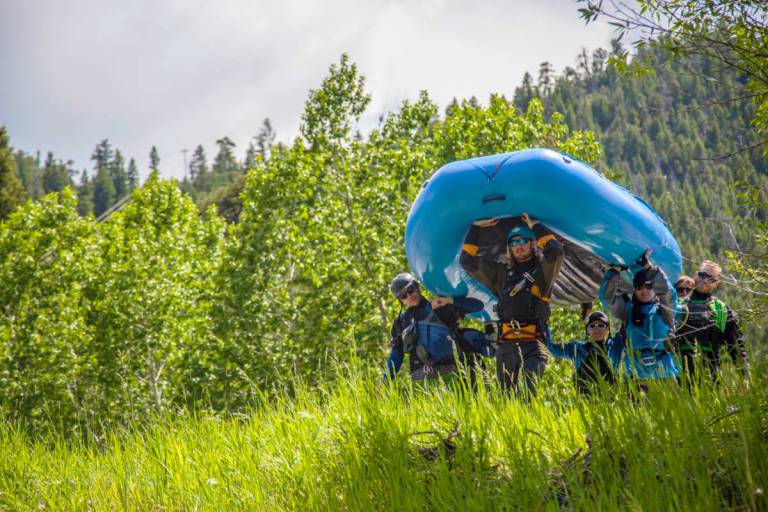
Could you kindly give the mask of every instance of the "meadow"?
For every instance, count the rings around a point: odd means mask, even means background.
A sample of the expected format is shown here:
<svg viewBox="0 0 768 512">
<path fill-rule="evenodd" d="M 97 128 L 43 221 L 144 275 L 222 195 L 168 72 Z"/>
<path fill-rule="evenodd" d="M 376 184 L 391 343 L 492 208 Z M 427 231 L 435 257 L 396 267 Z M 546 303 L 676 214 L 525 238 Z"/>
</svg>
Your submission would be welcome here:
<svg viewBox="0 0 768 512">
<path fill-rule="evenodd" d="M 465 384 L 415 386 L 404 376 L 395 385 L 381 384 L 378 376 L 347 368 L 335 383 L 312 388 L 297 382 L 291 394 L 260 398 L 244 415 L 218 415 L 204 410 L 158 414 L 147 424 L 106 428 L 95 434 L 74 438 L 54 432 L 30 434 L 20 425 L 5 424 L 0 433 L 0 508 L 4 510 L 598 510 L 767 510 L 765 490 L 768 467 L 768 379 L 763 368 L 753 368 L 749 382 L 734 371 L 726 372 L 722 385 L 688 388 L 670 383 L 653 386 L 644 397 L 622 386 L 590 398 L 576 396 L 570 384 L 567 366 L 558 363 L 543 381 L 539 397 L 527 402 L 502 395 L 492 377 L 485 376 L 474 391 Z"/>
</svg>

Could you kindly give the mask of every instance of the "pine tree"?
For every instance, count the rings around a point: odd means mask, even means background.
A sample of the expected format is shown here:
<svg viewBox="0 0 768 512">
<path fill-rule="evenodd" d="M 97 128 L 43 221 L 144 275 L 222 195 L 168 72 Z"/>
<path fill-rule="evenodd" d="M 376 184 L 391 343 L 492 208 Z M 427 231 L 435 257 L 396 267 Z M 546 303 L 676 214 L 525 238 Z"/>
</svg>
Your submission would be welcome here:
<svg viewBox="0 0 768 512">
<path fill-rule="evenodd" d="M 132 157 L 129 162 L 127 174 L 128 190 L 131 191 L 135 190 L 139 185 L 139 174 L 136 162 Z"/>
<path fill-rule="evenodd" d="M 43 177 L 42 181 L 44 193 L 58 192 L 62 190 L 67 186 L 70 185 L 70 179 L 67 168 L 62 162 L 55 160 L 52 152 L 48 152 L 43 172 Z"/>
<path fill-rule="evenodd" d="M 10 144 L 10 140 L 5 127 L 0 127 L 0 219 L 4 219 L 26 199 L 26 195 L 23 187 L 17 175 L 15 162 Z"/>
<path fill-rule="evenodd" d="M 219 151 L 214 161 L 212 170 L 214 179 L 214 185 L 216 186 L 228 183 L 234 179 L 238 166 L 233 149 L 236 144 L 227 137 L 223 137 L 215 142 L 219 147 Z"/>
<path fill-rule="evenodd" d="M 554 86 L 554 75 L 555 73 L 553 65 L 547 61 L 540 63 L 538 83 L 538 88 L 541 95 L 546 96 L 550 94 Z"/>
<path fill-rule="evenodd" d="M 276 134 L 273 129 L 271 122 L 269 118 L 265 118 L 263 122 L 260 130 L 256 137 L 256 142 L 259 153 L 265 161 L 269 159 L 269 153 L 273 145 L 276 138 Z"/>
<path fill-rule="evenodd" d="M 246 172 L 250 169 L 254 168 L 257 163 L 259 155 L 258 149 L 253 141 L 251 141 L 246 151 L 245 158 L 243 162 L 243 171 Z"/>
<path fill-rule="evenodd" d="M 115 199 L 119 199 L 127 195 L 129 189 L 126 170 L 125 169 L 125 161 L 123 155 L 119 150 L 115 150 L 114 157 L 110 166 L 110 174 L 113 181 L 115 192 Z"/>
<path fill-rule="evenodd" d="M 83 170 L 81 176 L 79 185 L 77 186 L 78 204 L 78 213 L 83 216 L 93 213 L 94 209 L 94 183 L 89 178 L 86 170 Z"/>
<path fill-rule="evenodd" d="M 108 140 L 109 139 L 104 139 L 97 145 L 91 158 L 95 163 L 95 170 L 103 169 L 109 171 L 114 156 L 114 152 Z"/>
<path fill-rule="evenodd" d="M 514 103 L 517 109 L 521 112 L 525 112 L 531 99 L 537 96 L 537 91 L 533 83 L 533 79 L 530 73 L 526 72 L 523 77 L 522 85 L 516 89 L 514 97 Z"/>
<path fill-rule="evenodd" d="M 206 155 L 202 145 L 198 145 L 193 154 L 190 164 L 190 180 L 194 185 L 197 190 L 204 191 L 209 191 L 209 172 Z"/>
<path fill-rule="evenodd" d="M 150 171 L 159 171 L 159 167 L 160 159 L 158 151 L 156 147 L 152 146 L 149 157 L 150 161 L 149 167 Z"/>
<path fill-rule="evenodd" d="M 93 212 L 97 217 L 109 209 L 115 202 L 115 194 L 114 183 L 106 168 L 99 168 L 94 179 L 93 202 Z"/>
</svg>

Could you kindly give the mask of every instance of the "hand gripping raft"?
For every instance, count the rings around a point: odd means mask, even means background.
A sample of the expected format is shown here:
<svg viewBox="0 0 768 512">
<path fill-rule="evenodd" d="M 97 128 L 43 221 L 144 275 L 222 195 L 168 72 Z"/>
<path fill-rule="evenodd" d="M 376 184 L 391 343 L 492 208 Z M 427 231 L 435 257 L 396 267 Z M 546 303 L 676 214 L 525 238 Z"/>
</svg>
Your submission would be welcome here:
<svg viewBox="0 0 768 512">
<path fill-rule="evenodd" d="M 560 304 L 576 304 L 594 300 L 608 264 L 630 265 L 648 248 L 653 249 L 652 260 L 673 280 L 681 273 L 682 259 L 679 246 L 666 224 L 648 204 L 622 187 L 608 180 L 591 167 L 569 156 L 545 149 L 532 149 L 454 162 L 443 166 L 425 183 L 410 210 L 405 231 L 406 255 L 412 271 L 432 293 L 451 296 L 469 295 L 483 300 L 486 307 L 480 316 L 490 319 L 495 299 L 487 289 L 468 275 L 460 266 L 459 259 L 464 239 L 473 221 L 495 217 L 516 217 L 525 212 L 553 230 L 564 245 L 566 257 L 553 292 L 553 302 Z M 496 253 L 486 256 L 501 260 L 504 256 L 505 234 L 500 233 Z"/>
</svg>

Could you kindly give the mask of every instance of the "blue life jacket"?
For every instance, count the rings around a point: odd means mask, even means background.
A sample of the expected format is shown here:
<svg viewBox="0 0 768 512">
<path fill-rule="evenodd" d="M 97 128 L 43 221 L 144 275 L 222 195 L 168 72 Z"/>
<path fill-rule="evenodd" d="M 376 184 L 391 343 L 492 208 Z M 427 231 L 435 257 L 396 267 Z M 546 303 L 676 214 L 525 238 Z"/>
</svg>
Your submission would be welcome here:
<svg viewBox="0 0 768 512">
<path fill-rule="evenodd" d="M 416 320 L 418 336 L 417 344 L 425 348 L 432 363 L 440 362 L 453 356 L 454 347 L 454 343 L 451 330 L 441 321 L 432 309 L 430 304 L 426 303 L 424 307 L 428 311 L 424 318 L 420 320 Z"/>
<path fill-rule="evenodd" d="M 635 326 L 632 322 L 632 312 L 636 304 L 627 300 L 627 320 L 626 324 L 627 342 L 625 357 L 625 364 L 629 373 L 641 379 L 652 379 L 678 377 L 679 373 L 672 356 L 665 348 L 665 339 L 670 329 L 659 313 L 659 302 L 639 305 L 644 311 L 643 326 Z"/>
</svg>

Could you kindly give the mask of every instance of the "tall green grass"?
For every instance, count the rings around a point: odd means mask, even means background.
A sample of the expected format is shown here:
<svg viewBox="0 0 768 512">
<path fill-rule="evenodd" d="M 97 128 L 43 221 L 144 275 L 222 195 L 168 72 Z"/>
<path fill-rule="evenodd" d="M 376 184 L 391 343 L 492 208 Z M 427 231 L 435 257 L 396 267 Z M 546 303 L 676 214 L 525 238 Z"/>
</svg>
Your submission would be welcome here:
<svg viewBox="0 0 768 512">
<path fill-rule="evenodd" d="M 544 380 L 539 397 L 527 403 L 503 396 L 492 381 L 475 392 L 461 386 L 414 387 L 403 378 L 397 386 L 379 386 L 377 379 L 353 370 L 337 385 L 310 390 L 299 385 L 294 396 L 265 400 L 241 417 L 222 417 L 207 413 L 163 415 L 146 425 L 107 429 L 107 435 L 81 440 L 53 434 L 33 436 L 10 424 L 0 429 L 0 510 L 502 510 L 768 510 L 768 501 L 764 494 L 768 472 L 768 379 L 762 369 L 754 369 L 749 385 L 731 372 L 719 388 L 707 387 L 690 392 L 674 384 L 653 386 L 646 397 L 630 399 L 623 388 L 592 400 L 575 396 L 566 378 L 555 370 Z"/>
</svg>

